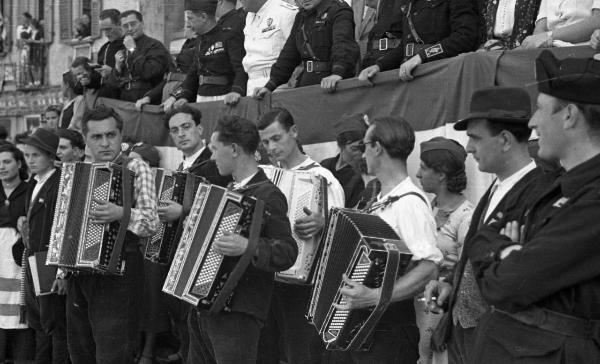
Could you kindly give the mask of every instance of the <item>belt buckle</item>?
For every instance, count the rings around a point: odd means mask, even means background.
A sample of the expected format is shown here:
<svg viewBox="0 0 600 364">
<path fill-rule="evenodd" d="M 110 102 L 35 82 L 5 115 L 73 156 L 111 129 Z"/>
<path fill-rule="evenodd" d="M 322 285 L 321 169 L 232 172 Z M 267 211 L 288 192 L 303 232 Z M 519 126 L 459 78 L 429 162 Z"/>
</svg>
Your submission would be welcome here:
<svg viewBox="0 0 600 364">
<path fill-rule="evenodd" d="M 306 71 L 310 73 L 312 73 L 314 70 L 314 64 L 312 60 L 311 61 L 307 61 L 306 64 Z"/>
<path fill-rule="evenodd" d="M 127 90 L 131 90 L 131 82 L 127 82 L 125 88 Z"/>
<path fill-rule="evenodd" d="M 406 46 L 405 53 L 405 57 L 412 57 L 414 54 L 414 43 L 408 43 Z"/>
<path fill-rule="evenodd" d="M 379 51 L 384 51 L 388 49 L 388 38 L 381 38 L 383 39 L 379 39 Z"/>
</svg>

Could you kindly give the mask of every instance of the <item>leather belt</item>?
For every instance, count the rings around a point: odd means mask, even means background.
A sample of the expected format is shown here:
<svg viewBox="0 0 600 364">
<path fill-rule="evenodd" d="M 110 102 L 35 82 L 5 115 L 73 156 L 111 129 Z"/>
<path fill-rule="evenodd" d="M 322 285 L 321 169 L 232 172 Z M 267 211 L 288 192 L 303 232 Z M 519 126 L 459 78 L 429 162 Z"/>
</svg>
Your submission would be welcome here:
<svg viewBox="0 0 600 364">
<path fill-rule="evenodd" d="M 378 40 L 371 41 L 371 49 L 382 51 L 395 48 L 399 46 L 402 42 L 402 40 L 397 38 L 382 38 Z"/>
<path fill-rule="evenodd" d="M 144 89 L 149 88 L 150 84 L 144 81 L 138 81 L 140 80 L 136 81 L 130 81 L 123 84 L 123 86 L 126 90 L 139 89 Z"/>
<path fill-rule="evenodd" d="M 524 324 L 536 327 L 540 329 L 564 335 L 585 338 L 600 338 L 600 320 L 591 320 L 577 317 L 553 311 L 543 308 L 535 307 L 531 309 L 514 313 L 511 313 L 492 307 L 492 312 L 497 312 L 508 316 Z"/>
<path fill-rule="evenodd" d="M 434 44 L 426 44 L 410 42 L 406 44 L 405 49 L 404 55 L 405 59 L 406 60 L 411 57 L 419 53 L 423 49 L 431 47 Z"/>
<path fill-rule="evenodd" d="M 168 74 L 167 72 L 166 78 L 165 78 L 167 82 L 171 81 L 175 81 L 182 82 L 185 80 L 186 76 L 187 75 L 182 73 L 176 72 L 169 72 Z"/>
<path fill-rule="evenodd" d="M 207 84 L 212 85 L 229 85 L 229 81 L 227 77 L 223 76 L 210 76 L 200 75 L 199 78 L 199 86 Z"/>
<path fill-rule="evenodd" d="M 303 61 L 303 66 L 305 71 L 310 73 L 315 72 L 319 73 L 320 72 L 330 72 L 332 67 L 331 66 L 331 62 L 315 61 L 309 60 L 311 61 Z"/>
</svg>

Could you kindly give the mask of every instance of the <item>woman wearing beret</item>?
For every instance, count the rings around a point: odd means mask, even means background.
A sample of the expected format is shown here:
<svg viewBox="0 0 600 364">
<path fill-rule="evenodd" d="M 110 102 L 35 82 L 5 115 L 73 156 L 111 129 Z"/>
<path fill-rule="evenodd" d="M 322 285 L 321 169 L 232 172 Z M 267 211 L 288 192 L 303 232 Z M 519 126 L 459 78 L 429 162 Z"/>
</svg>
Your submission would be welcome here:
<svg viewBox="0 0 600 364">
<path fill-rule="evenodd" d="M 466 151 L 457 141 L 440 137 L 436 137 L 428 141 L 421 143 L 421 163 L 417 175 L 424 191 L 435 195 L 432 205 L 434 209 L 437 231 L 437 246 L 442 251 L 444 258 L 439 269 L 441 281 L 450 277 L 454 266 L 460 256 L 464 240 L 468 230 L 474 208 L 473 204 L 465 198 L 462 192 L 466 187 L 467 182 L 465 168 Z M 420 332 L 419 350 L 420 354 L 419 364 L 440 363 L 447 363 L 446 353 L 431 352 L 430 345 L 431 334 L 443 315 L 433 313 L 428 310 L 426 304 L 416 299 L 415 307 L 417 322 Z"/>
<path fill-rule="evenodd" d="M 0 304 L 5 308 L 0 315 L 0 363 L 11 359 L 16 363 L 23 363 L 34 359 L 35 349 L 35 333 L 24 323 L 20 322 L 20 291 L 21 269 L 15 260 L 20 260 L 23 249 L 18 249 L 22 244 L 17 228 L 18 217 L 25 216 L 26 212 L 27 175 L 27 169 L 23 155 L 19 149 L 9 143 L 2 143 L 0 149 L 0 279 L 3 283 L 0 292 Z"/>
</svg>

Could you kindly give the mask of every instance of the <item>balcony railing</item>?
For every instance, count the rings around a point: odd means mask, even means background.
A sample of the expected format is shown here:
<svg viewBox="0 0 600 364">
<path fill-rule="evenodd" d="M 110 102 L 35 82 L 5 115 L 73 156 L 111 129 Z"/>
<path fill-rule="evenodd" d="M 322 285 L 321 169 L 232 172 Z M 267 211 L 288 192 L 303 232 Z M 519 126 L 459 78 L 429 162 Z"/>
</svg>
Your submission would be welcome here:
<svg viewBox="0 0 600 364">
<path fill-rule="evenodd" d="M 46 85 L 46 71 L 48 56 L 48 44 L 44 42 L 35 42 L 22 43 L 18 48 L 17 58 L 16 62 L 6 64 L 4 67 L 5 71 L 5 82 L 7 76 L 10 76 L 12 70 L 12 79 L 15 83 L 17 89 L 21 90 L 34 89 L 38 89 Z"/>
</svg>

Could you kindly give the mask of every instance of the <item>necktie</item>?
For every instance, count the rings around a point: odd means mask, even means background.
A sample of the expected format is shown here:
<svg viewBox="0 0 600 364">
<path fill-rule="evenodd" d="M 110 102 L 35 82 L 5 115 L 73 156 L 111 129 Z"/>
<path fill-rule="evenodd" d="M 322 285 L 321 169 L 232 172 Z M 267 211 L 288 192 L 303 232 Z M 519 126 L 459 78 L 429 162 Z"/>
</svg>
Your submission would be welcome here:
<svg viewBox="0 0 600 364">
<path fill-rule="evenodd" d="M 487 199 L 486 204 L 483 210 L 482 211 L 479 222 L 478 227 L 480 227 L 484 224 L 486 219 L 485 217 L 487 214 L 491 200 L 498 187 L 498 184 L 494 182 L 494 184 Z"/>
</svg>

